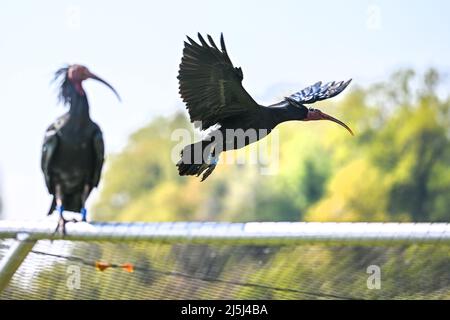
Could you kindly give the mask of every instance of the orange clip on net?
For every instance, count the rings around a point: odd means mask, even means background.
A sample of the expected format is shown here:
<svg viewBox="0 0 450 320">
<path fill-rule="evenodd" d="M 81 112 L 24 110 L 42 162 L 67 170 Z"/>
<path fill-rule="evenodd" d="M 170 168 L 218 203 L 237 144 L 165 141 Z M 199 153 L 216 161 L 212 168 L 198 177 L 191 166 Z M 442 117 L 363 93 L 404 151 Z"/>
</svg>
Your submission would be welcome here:
<svg viewBox="0 0 450 320">
<path fill-rule="evenodd" d="M 129 263 L 125 263 L 121 265 L 121 268 L 126 271 L 130 273 L 134 272 L 134 268 L 133 264 Z"/>
<path fill-rule="evenodd" d="M 96 269 L 100 271 L 104 271 L 108 268 L 111 267 L 111 264 L 109 263 L 97 261 L 95 264 Z"/>
</svg>

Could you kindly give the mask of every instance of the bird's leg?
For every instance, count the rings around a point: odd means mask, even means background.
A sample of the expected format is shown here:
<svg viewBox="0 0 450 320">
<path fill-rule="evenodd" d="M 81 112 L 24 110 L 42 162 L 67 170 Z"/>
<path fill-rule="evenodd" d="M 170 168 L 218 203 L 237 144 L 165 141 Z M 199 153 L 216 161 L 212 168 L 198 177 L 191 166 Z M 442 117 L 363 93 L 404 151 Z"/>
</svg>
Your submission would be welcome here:
<svg viewBox="0 0 450 320">
<path fill-rule="evenodd" d="M 203 181 L 212 173 L 216 166 L 219 160 L 219 156 L 220 152 L 217 152 L 217 154 L 216 154 L 216 150 L 213 150 L 209 155 L 207 160 L 206 163 L 206 167 L 201 179 L 201 181 Z"/>
<path fill-rule="evenodd" d="M 58 184 L 55 188 L 56 208 L 57 212 L 58 210 L 59 218 L 58 223 L 56 228 L 53 234 L 58 233 L 56 232 L 61 231 L 61 232 L 64 237 L 65 233 L 65 227 L 66 221 L 63 216 L 64 209 L 63 204 L 63 198 L 61 188 L 62 187 Z"/>
<path fill-rule="evenodd" d="M 60 185 L 57 185 L 55 189 L 56 207 L 57 212 L 58 210 L 59 218 L 58 223 L 53 235 L 60 231 L 63 237 L 66 235 L 66 223 L 69 222 L 78 222 L 74 219 L 70 220 L 66 220 L 63 215 L 64 210 L 63 201 L 63 196 L 62 192 L 61 187 Z"/>
<path fill-rule="evenodd" d="M 81 222 L 85 222 L 87 221 L 86 217 L 87 213 L 87 209 L 85 207 L 85 203 L 89 195 L 91 190 L 89 185 L 87 184 L 86 184 L 83 191 L 81 200 L 83 201 L 81 202 L 82 206 L 81 212 L 82 218 Z"/>
<path fill-rule="evenodd" d="M 200 176 L 203 172 L 213 166 L 215 167 L 216 163 L 214 155 L 214 144 L 210 144 L 203 149 L 202 159 L 202 163 L 198 168 L 196 171 L 196 177 Z M 203 178 L 202 181 L 204 180 Z"/>
</svg>

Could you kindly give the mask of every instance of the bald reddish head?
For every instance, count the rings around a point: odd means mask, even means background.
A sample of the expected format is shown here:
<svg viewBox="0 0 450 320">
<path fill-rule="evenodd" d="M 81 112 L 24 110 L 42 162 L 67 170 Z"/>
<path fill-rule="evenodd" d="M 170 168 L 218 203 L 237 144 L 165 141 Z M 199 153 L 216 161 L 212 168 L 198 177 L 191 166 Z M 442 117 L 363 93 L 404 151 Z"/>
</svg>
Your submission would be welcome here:
<svg viewBox="0 0 450 320">
<path fill-rule="evenodd" d="M 104 84 L 110 88 L 115 94 L 120 101 L 120 97 L 114 88 L 107 82 L 101 78 L 90 72 L 88 68 L 82 65 L 76 64 L 69 66 L 67 73 L 68 80 L 72 83 L 75 88 L 80 95 L 85 95 L 85 93 L 82 86 L 82 82 L 88 79 L 93 79 L 98 81 Z"/>
</svg>

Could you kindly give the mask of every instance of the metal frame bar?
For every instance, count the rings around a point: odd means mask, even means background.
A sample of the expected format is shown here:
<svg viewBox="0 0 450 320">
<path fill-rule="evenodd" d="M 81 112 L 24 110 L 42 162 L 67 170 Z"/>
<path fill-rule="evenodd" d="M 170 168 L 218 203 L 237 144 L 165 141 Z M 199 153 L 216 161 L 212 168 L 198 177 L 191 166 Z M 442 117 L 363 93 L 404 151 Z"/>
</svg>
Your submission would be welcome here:
<svg viewBox="0 0 450 320">
<path fill-rule="evenodd" d="M 20 266 L 34 246 L 37 240 L 30 240 L 28 234 L 17 234 L 17 240 L 12 244 L 7 253 L 0 262 L 0 293 L 6 288 L 16 271 Z"/>
<path fill-rule="evenodd" d="M 115 242 L 144 241 L 176 243 L 184 242 L 209 244 L 213 243 L 230 244 L 290 244 L 313 243 L 332 243 L 368 245 L 387 243 L 424 243 L 437 242 L 450 244 L 450 223 L 335 223 L 295 222 L 260 222 L 238 223 L 212 222 L 174 222 L 152 223 L 67 223 L 67 234 L 63 240 L 82 241 L 106 241 Z M 17 234 L 24 233 L 28 234 L 30 240 L 61 239 L 61 235 L 52 236 L 56 222 L 45 220 L 39 221 L 0 221 L 0 238 L 16 238 Z"/>
</svg>

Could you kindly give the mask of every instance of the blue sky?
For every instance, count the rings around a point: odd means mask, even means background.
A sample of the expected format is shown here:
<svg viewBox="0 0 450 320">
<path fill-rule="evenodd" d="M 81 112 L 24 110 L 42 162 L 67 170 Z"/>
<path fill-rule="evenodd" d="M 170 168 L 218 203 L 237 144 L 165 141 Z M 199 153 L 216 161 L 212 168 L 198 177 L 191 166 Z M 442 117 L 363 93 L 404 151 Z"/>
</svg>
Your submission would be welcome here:
<svg viewBox="0 0 450 320">
<path fill-rule="evenodd" d="M 432 65 L 447 73 L 450 68 L 450 20 L 448 16 L 450 5 L 449 1 L 366 1 L 356 0 L 334 1 L 240 1 L 49 1 L 0 1 L 0 180 L 5 206 L 6 218 L 42 217 L 50 203 L 39 167 L 41 143 L 45 129 L 65 108 L 57 105 L 55 89 L 50 83 L 54 71 L 64 63 L 82 63 L 113 84 L 122 96 L 124 102 L 119 104 L 112 93 L 99 83 L 87 82 L 85 86 L 91 105 L 91 116 L 101 125 L 109 153 L 120 151 L 126 142 L 128 135 L 158 115 L 168 115 L 184 108 L 178 95 L 177 74 L 185 35 L 195 36 L 198 31 L 211 34 L 216 40 L 223 31 L 227 47 L 234 64 L 243 68 L 245 88 L 261 103 L 275 102 L 280 96 L 319 80 L 336 80 L 354 78 L 354 83 L 364 85 L 384 79 L 393 71 L 401 67 L 412 67 L 421 72 Z"/>
</svg>

